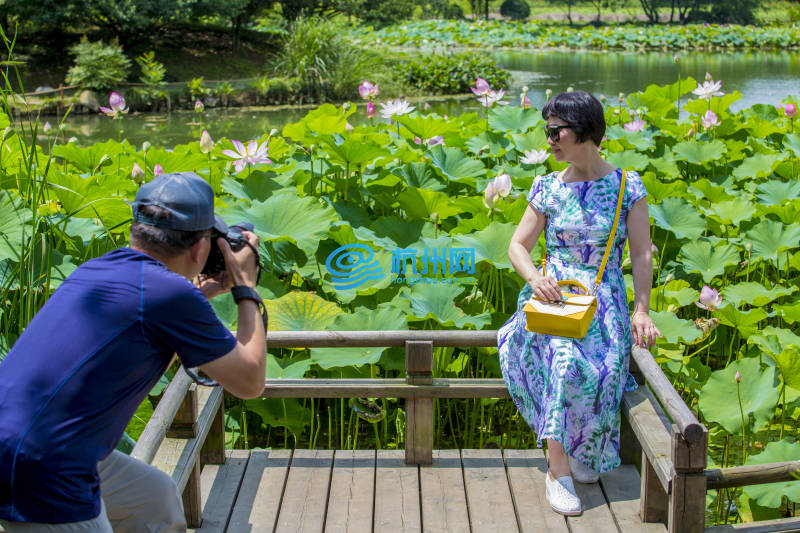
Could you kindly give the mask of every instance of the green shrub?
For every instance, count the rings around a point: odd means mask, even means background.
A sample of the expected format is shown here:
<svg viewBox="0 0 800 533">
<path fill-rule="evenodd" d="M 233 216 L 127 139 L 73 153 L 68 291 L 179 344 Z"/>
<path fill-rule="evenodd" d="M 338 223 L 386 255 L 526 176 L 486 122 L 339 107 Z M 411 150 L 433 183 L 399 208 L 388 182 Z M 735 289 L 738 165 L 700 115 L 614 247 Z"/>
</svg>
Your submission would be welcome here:
<svg viewBox="0 0 800 533">
<path fill-rule="evenodd" d="M 265 99 L 269 103 L 288 103 L 295 99 L 299 84 L 297 79 L 289 79 L 282 77 L 273 77 L 266 75 L 260 78 L 256 84 L 255 88 L 259 95 Z"/>
<path fill-rule="evenodd" d="M 485 79 L 493 89 L 507 88 L 511 78 L 510 73 L 483 54 L 467 52 L 461 53 L 433 54 L 422 56 L 418 59 L 409 61 L 399 66 L 400 75 L 406 78 L 409 85 L 428 93 L 439 94 L 468 93 L 478 77 Z"/>
<path fill-rule="evenodd" d="M 385 63 L 381 55 L 371 50 L 354 45 L 345 25 L 341 20 L 317 17 L 309 18 L 300 17 L 289 26 L 281 51 L 271 59 L 271 72 L 278 76 L 300 80 L 297 89 L 301 96 L 314 101 L 320 102 L 328 100 L 345 100 L 354 96 L 361 81 L 367 79 L 380 83 L 384 77 Z"/>
<path fill-rule="evenodd" d="M 192 78 L 186 85 L 190 96 L 190 100 L 194 101 L 203 97 L 210 94 L 211 90 L 204 85 L 204 77 Z"/>
<path fill-rule="evenodd" d="M 528 4 L 525 0 L 505 0 L 500 7 L 500 14 L 503 16 L 508 17 L 514 20 L 526 20 L 530 15 L 530 8 Z"/>
<path fill-rule="evenodd" d="M 140 66 L 141 74 L 139 80 L 146 87 L 138 87 L 134 90 L 147 104 L 155 107 L 158 103 L 166 98 L 167 94 L 164 90 L 166 83 L 164 80 L 166 70 L 163 64 L 155 60 L 153 51 L 149 51 L 136 58 L 136 62 Z"/>
<path fill-rule="evenodd" d="M 70 52 L 75 56 L 74 65 L 70 68 L 66 77 L 67 84 L 79 85 L 84 88 L 99 90 L 108 90 L 126 79 L 131 63 L 118 43 L 106 44 L 102 41 L 90 42 L 84 37 L 81 41 L 70 48 Z"/>
</svg>

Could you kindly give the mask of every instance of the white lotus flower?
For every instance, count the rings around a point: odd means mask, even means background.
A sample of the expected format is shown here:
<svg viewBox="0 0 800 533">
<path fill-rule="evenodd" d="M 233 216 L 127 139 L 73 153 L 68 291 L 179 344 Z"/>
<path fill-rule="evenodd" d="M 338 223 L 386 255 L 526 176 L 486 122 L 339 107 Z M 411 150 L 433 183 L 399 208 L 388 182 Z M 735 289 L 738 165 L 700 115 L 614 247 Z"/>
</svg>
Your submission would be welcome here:
<svg viewBox="0 0 800 533">
<path fill-rule="evenodd" d="M 722 96 L 726 93 L 720 91 L 721 87 L 721 81 L 714 82 L 713 80 L 709 80 L 711 81 L 706 81 L 701 85 L 698 84 L 698 87 L 691 92 L 701 98 L 710 100 L 714 96 Z"/>
<path fill-rule="evenodd" d="M 524 151 L 524 156 L 519 159 L 523 163 L 534 165 L 543 163 L 549 158 L 550 154 L 548 150 L 544 149 L 540 150 L 528 150 Z"/>
<path fill-rule="evenodd" d="M 415 106 L 410 106 L 409 101 L 397 99 L 396 100 L 378 104 L 383 108 L 380 112 L 381 116 L 388 119 L 392 118 L 395 116 L 401 116 L 409 113 L 415 109 Z"/>
</svg>

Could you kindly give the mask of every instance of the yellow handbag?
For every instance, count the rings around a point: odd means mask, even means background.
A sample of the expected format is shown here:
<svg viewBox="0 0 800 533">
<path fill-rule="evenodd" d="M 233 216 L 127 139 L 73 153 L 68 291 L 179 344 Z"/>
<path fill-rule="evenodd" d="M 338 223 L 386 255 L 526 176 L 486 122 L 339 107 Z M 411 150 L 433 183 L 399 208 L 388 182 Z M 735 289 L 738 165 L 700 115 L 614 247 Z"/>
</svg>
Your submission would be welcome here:
<svg viewBox="0 0 800 533">
<path fill-rule="evenodd" d="M 612 248 L 619 220 L 626 181 L 626 174 L 623 170 L 614 220 L 609 238 L 601 264 L 591 292 L 577 280 L 562 280 L 557 282 L 559 286 L 575 285 L 585 291 L 583 295 L 562 292 L 562 302 L 552 303 L 532 296 L 523 308 L 527 318 L 526 323 L 526 329 L 533 332 L 550 335 L 573 338 L 582 338 L 586 335 L 595 313 L 597 305 L 596 298 L 597 289 L 601 283 L 605 267 Z M 541 274 L 546 276 L 546 251 Z"/>
</svg>

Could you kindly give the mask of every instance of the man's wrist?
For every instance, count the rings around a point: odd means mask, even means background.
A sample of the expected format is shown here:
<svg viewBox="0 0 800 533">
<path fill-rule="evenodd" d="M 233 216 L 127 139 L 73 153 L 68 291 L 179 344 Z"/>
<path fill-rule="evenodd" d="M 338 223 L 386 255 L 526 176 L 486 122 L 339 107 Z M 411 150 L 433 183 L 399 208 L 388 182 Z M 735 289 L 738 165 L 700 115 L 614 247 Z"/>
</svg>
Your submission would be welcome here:
<svg viewBox="0 0 800 533">
<path fill-rule="evenodd" d="M 242 301 L 250 300 L 260 305 L 263 303 L 261 298 L 255 288 L 247 285 L 236 285 L 231 288 L 231 293 L 234 300 L 237 304 Z"/>
</svg>

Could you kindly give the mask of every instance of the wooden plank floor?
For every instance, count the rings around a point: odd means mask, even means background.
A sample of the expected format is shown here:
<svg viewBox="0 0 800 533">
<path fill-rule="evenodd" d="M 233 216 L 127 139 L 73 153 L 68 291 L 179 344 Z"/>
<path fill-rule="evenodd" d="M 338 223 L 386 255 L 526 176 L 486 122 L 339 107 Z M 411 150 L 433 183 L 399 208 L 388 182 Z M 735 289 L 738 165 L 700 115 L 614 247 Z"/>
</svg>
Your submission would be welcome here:
<svg viewBox="0 0 800 533">
<path fill-rule="evenodd" d="M 551 510 L 544 495 L 544 477 L 547 471 L 546 458 L 541 450 L 434 450 L 434 464 L 429 466 L 407 466 L 404 461 L 404 452 L 399 450 L 359 451 L 296 450 L 229 451 L 225 465 L 207 465 L 202 471 L 203 522 L 197 533 L 222 532 L 242 533 L 261 532 L 319 532 L 386 533 L 405 532 L 460 533 L 509 532 L 534 533 L 631 532 L 666 533 L 662 524 L 643 524 L 638 515 L 640 477 L 631 464 L 602 475 L 599 483 L 589 485 L 575 484 L 584 506 L 583 515 L 565 518 Z"/>
</svg>

